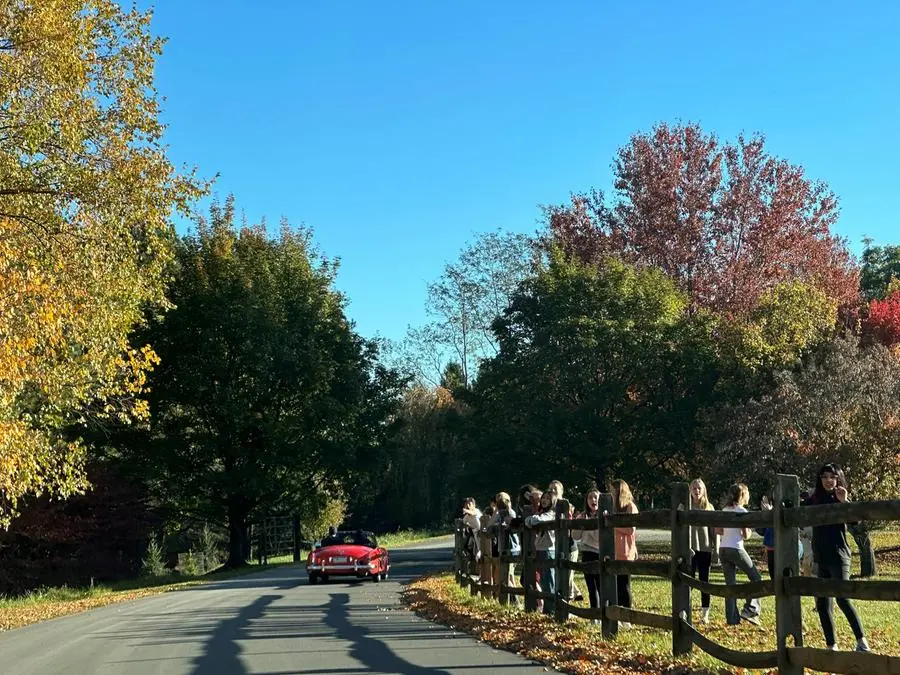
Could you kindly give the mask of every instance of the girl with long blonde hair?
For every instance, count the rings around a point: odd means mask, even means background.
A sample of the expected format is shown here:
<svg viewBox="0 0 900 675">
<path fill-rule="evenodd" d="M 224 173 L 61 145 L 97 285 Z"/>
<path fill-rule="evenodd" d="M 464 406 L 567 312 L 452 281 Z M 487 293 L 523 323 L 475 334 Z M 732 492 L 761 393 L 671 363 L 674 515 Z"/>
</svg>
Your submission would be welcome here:
<svg viewBox="0 0 900 675">
<path fill-rule="evenodd" d="M 615 528 L 615 560 L 633 560 L 637 559 L 636 532 L 636 527 Z M 634 501 L 630 488 L 624 480 L 617 479 L 610 483 L 610 491 L 613 497 L 614 513 L 638 513 L 638 509 Z M 632 599 L 630 575 L 617 575 L 618 606 L 630 608 L 632 605 Z M 619 624 L 627 627 L 627 624 Z"/>
<path fill-rule="evenodd" d="M 690 526 L 690 545 L 692 554 L 691 563 L 691 573 L 694 578 L 698 575 L 701 581 L 708 582 L 713 555 L 718 550 L 718 538 L 712 526 Z M 715 510 L 713 506 L 709 501 L 706 486 L 703 480 L 696 477 L 690 484 L 691 500 L 691 509 L 706 510 Z M 700 621 L 704 624 L 709 623 L 710 597 L 709 593 L 701 593 L 701 604 Z"/>
</svg>

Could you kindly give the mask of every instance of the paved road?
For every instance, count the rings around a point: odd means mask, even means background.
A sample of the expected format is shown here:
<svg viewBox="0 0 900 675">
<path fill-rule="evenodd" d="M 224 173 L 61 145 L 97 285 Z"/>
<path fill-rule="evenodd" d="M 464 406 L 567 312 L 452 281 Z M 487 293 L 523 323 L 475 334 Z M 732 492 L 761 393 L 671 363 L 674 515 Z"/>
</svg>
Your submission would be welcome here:
<svg viewBox="0 0 900 675">
<path fill-rule="evenodd" d="M 392 577 L 383 583 L 334 581 L 310 587 L 304 570 L 292 566 L 126 603 L 118 604 L 0 634 L 0 672 L 4 675 L 108 674 L 155 675 L 188 673 L 194 675 L 403 673 L 413 675 L 423 673 L 543 673 L 544 667 L 478 642 L 468 636 L 418 618 L 399 605 L 401 584 L 431 569 L 446 567 L 450 558 L 451 538 L 443 538 L 392 552 Z"/>
</svg>

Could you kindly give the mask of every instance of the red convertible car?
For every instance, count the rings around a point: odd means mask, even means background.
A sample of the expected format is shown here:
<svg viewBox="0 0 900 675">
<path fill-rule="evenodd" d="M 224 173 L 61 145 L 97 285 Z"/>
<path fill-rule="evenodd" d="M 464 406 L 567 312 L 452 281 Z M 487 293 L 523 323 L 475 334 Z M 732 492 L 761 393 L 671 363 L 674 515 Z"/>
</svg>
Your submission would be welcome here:
<svg viewBox="0 0 900 675">
<path fill-rule="evenodd" d="M 375 537 L 372 532 L 356 531 L 339 531 L 324 538 L 308 556 L 306 566 L 310 584 L 327 581 L 330 577 L 349 576 L 361 579 L 370 578 L 377 582 L 387 578 L 390 568 L 390 560 L 388 551 L 378 545 Z"/>
</svg>

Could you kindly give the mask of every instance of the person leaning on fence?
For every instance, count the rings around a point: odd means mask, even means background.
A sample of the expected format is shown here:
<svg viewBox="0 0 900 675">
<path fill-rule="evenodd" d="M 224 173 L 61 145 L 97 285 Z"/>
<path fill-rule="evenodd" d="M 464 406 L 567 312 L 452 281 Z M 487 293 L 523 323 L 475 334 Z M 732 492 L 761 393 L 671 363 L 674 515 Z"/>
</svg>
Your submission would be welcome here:
<svg viewBox="0 0 900 675">
<path fill-rule="evenodd" d="M 549 491 L 542 494 L 540 501 L 540 513 L 529 517 L 524 520 L 525 527 L 533 527 L 541 523 L 554 521 L 556 517 L 555 511 L 557 500 L 555 493 Z M 555 561 L 555 532 L 551 529 L 537 533 L 535 541 L 535 561 Z M 544 592 L 550 595 L 543 603 L 543 613 L 550 615 L 554 614 L 556 585 L 555 569 L 551 565 L 550 569 L 540 571 L 540 586 Z"/>
<path fill-rule="evenodd" d="M 716 533 L 721 535 L 719 554 L 726 585 L 736 585 L 736 570 L 740 569 L 745 572 L 752 582 L 758 582 L 762 580 L 760 573 L 746 551 L 743 540 L 751 536 L 750 528 L 725 527 L 727 528 L 715 528 Z M 743 619 L 756 625 L 760 623 L 760 605 L 757 599 L 747 598 L 740 614 L 737 609 L 737 599 L 730 597 L 725 599 L 726 622 L 730 625 L 737 625 Z M 729 489 L 723 512 L 746 513 L 750 497 L 748 487 L 743 484 L 734 484 Z"/>
<path fill-rule="evenodd" d="M 636 527 L 629 528 L 615 528 L 615 560 L 637 560 Z M 614 512 L 636 514 L 638 510 L 628 484 L 623 480 L 614 480 L 610 485 L 610 491 L 613 497 Z M 629 574 L 617 575 L 617 584 L 618 606 L 632 608 L 631 578 Z M 620 627 L 629 628 L 630 624 L 626 622 L 619 622 Z"/>
<path fill-rule="evenodd" d="M 517 512 L 519 517 L 523 519 L 527 518 L 539 512 L 539 502 L 542 491 L 533 484 L 526 484 L 521 487 L 519 491 L 519 500 Z M 540 592 L 540 586 L 537 579 L 526 579 L 524 573 L 524 563 L 520 569 L 519 581 L 522 588 Z M 538 509 L 534 507 L 535 494 L 538 502 Z"/>
<path fill-rule="evenodd" d="M 813 527 L 812 545 L 817 575 L 820 579 L 849 580 L 851 552 L 847 540 L 847 528 L 845 522 Z M 835 463 L 824 464 L 817 474 L 815 489 L 808 503 L 815 505 L 845 503 L 850 501 L 843 472 Z M 816 605 L 828 650 L 838 650 L 833 617 L 833 597 L 816 597 Z M 837 603 L 847 619 L 857 641 L 856 651 L 869 652 L 870 648 L 864 634 L 861 622 L 853 604 L 848 598 L 838 597 Z"/>
<path fill-rule="evenodd" d="M 581 561 L 586 563 L 599 561 L 599 529 L 595 527 L 585 530 L 572 530 L 572 536 L 579 541 Z M 585 580 L 590 607 L 595 609 L 599 607 L 600 573 L 591 573 L 585 572 L 584 576 Z M 575 515 L 576 519 L 593 519 L 599 516 L 598 510 L 600 491 L 595 489 L 588 492 L 585 497 L 585 511 Z"/>
<path fill-rule="evenodd" d="M 718 538 L 713 527 L 709 526 L 692 526 L 690 528 L 691 572 L 693 577 L 699 576 L 701 581 L 708 582 L 713 556 L 717 554 L 718 546 Z M 715 510 L 708 498 L 707 489 L 702 479 L 696 478 L 690 483 L 691 499 L 691 509 L 708 510 Z M 709 593 L 701 593 L 701 602 L 700 621 L 704 624 L 709 624 L 710 598 Z"/>
<path fill-rule="evenodd" d="M 491 533 L 492 549 L 491 553 L 492 567 L 492 584 L 499 589 L 501 579 L 500 542 L 501 538 L 508 536 L 508 547 L 504 548 L 505 552 L 515 555 L 519 554 L 521 550 L 517 533 L 508 530 L 511 521 L 516 517 L 516 513 L 511 504 L 511 498 L 507 492 L 498 492 L 495 498 L 496 510 L 489 523 L 488 529 Z M 514 565 L 510 563 L 505 584 L 510 587 L 514 587 Z"/>
<path fill-rule="evenodd" d="M 579 601 L 583 600 L 583 596 L 575 581 L 575 575 L 574 570 L 568 570 L 568 577 L 569 601 Z M 569 544 L 569 560 L 573 562 L 577 562 L 579 558 L 579 554 L 578 543 L 574 537 L 570 537 Z M 548 487 L 548 491 L 554 491 L 558 499 L 562 499 L 564 492 L 563 484 L 558 480 L 552 480 Z M 570 505 L 568 517 L 572 517 L 574 513 L 574 507 Z"/>
<path fill-rule="evenodd" d="M 481 525 L 480 521 L 482 513 L 477 507 L 474 497 L 468 497 L 463 501 L 462 512 L 462 518 L 464 526 L 463 533 L 463 551 L 469 561 L 470 572 L 474 572 L 477 564 L 480 559 L 480 549 L 478 533 L 480 529 Z"/>
<path fill-rule="evenodd" d="M 480 518 L 479 541 L 481 556 L 478 567 L 479 580 L 493 584 L 494 574 L 493 575 L 494 561 L 493 552 L 491 544 L 490 525 L 495 513 L 494 500 L 485 508 Z M 495 598 L 497 597 L 496 591 L 492 588 L 489 595 Z"/>
</svg>

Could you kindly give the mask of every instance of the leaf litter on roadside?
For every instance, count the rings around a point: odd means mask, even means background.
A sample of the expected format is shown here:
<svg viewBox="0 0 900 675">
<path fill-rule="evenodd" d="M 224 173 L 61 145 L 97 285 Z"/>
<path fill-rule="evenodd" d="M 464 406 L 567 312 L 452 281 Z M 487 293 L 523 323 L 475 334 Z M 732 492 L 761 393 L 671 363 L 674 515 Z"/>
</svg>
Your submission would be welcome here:
<svg viewBox="0 0 900 675">
<path fill-rule="evenodd" d="M 538 613 L 528 613 L 485 603 L 460 601 L 453 592 L 454 580 L 445 573 L 435 573 L 414 581 L 403 591 L 403 601 L 414 611 L 425 618 L 448 626 L 453 629 L 471 634 L 478 639 L 495 647 L 518 653 L 527 658 L 551 667 L 558 671 L 580 675 L 596 675 L 604 673 L 621 673 L 625 675 L 644 675 L 650 673 L 662 673 L 668 675 L 720 675 L 739 672 L 724 668 L 716 671 L 693 666 L 689 659 L 679 660 L 643 655 L 618 645 L 613 641 L 601 641 L 595 632 L 585 630 L 584 625 L 573 622 L 562 625 Z"/>
</svg>

